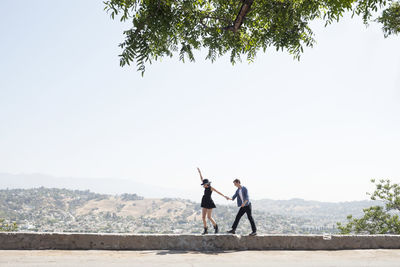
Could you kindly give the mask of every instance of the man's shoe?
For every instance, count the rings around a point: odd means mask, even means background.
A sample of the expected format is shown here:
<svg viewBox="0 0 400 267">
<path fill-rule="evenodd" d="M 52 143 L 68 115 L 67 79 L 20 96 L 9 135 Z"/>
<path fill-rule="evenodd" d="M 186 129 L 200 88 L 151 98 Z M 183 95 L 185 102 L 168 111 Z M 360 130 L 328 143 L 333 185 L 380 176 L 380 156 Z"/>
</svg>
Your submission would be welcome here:
<svg viewBox="0 0 400 267">
<path fill-rule="evenodd" d="M 248 235 L 250 236 L 256 236 L 258 234 L 255 232 L 253 232 Z"/>
<path fill-rule="evenodd" d="M 235 230 L 233 229 L 229 231 L 226 232 L 230 234 L 235 234 Z"/>
</svg>

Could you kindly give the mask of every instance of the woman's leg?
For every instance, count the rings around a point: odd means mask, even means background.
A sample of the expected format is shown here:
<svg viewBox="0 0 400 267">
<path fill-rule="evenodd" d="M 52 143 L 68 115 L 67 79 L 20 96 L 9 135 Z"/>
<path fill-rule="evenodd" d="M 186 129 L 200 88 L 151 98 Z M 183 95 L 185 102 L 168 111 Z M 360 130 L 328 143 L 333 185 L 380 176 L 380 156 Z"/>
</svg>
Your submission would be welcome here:
<svg viewBox="0 0 400 267">
<path fill-rule="evenodd" d="M 206 217 L 207 213 L 207 209 L 206 208 L 202 208 L 202 217 L 204 228 L 208 227 L 207 226 Z"/>
<path fill-rule="evenodd" d="M 207 209 L 207 216 L 208 218 L 211 222 L 214 227 L 216 226 L 216 222 L 213 220 L 212 215 L 212 209 Z"/>
</svg>

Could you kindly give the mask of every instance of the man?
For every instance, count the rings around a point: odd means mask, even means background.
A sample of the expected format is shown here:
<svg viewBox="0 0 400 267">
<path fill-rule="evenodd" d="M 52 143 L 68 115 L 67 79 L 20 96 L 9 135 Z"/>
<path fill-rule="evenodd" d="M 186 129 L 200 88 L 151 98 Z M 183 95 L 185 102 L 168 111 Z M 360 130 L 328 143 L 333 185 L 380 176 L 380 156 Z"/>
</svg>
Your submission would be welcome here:
<svg viewBox="0 0 400 267">
<path fill-rule="evenodd" d="M 251 225 L 252 231 L 252 232 L 248 235 L 253 236 L 257 235 L 256 230 L 256 226 L 254 220 L 252 216 L 252 211 L 251 202 L 250 202 L 247 188 L 243 186 L 241 186 L 241 183 L 239 179 L 235 179 L 233 182 L 236 187 L 238 188 L 233 196 L 230 200 L 235 200 L 233 199 L 237 198 L 237 204 L 240 208 L 230 231 L 226 232 L 228 233 L 235 234 L 236 229 L 238 225 L 239 221 L 244 214 L 245 213 L 246 213 Z"/>
</svg>

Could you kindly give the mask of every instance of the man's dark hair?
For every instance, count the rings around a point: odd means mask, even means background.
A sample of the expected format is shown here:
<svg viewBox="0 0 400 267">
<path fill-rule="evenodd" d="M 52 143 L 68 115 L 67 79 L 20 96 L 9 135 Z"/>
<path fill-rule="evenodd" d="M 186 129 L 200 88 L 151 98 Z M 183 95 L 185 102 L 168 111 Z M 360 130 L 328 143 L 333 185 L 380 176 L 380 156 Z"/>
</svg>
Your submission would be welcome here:
<svg viewBox="0 0 400 267">
<path fill-rule="evenodd" d="M 232 182 L 241 184 L 240 180 L 238 179 L 236 179 Z"/>
</svg>

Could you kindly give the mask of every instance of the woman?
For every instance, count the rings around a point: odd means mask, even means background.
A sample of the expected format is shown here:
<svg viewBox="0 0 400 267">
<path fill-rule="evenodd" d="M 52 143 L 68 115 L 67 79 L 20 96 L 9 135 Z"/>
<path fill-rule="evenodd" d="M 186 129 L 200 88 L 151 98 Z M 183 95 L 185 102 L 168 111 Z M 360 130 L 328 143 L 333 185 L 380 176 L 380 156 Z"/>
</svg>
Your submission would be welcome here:
<svg viewBox="0 0 400 267">
<path fill-rule="evenodd" d="M 199 173 L 202 184 L 201 185 L 205 188 L 201 203 L 202 211 L 202 218 L 204 227 L 204 231 L 202 234 L 204 235 L 208 233 L 207 223 L 206 221 L 206 217 L 209 219 L 213 226 L 215 230 L 215 234 L 219 233 L 218 232 L 218 226 L 212 217 L 212 209 L 216 207 L 211 197 L 212 192 L 214 191 L 224 197 L 228 200 L 230 198 L 217 191 L 215 188 L 211 187 L 211 182 L 207 179 L 203 179 L 201 172 L 199 168 L 197 168 L 197 169 Z"/>
</svg>

